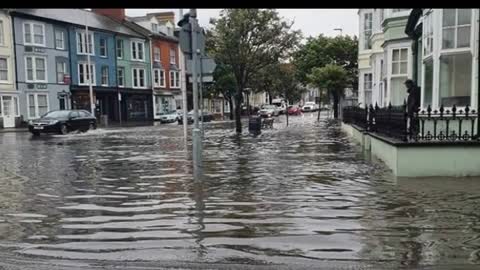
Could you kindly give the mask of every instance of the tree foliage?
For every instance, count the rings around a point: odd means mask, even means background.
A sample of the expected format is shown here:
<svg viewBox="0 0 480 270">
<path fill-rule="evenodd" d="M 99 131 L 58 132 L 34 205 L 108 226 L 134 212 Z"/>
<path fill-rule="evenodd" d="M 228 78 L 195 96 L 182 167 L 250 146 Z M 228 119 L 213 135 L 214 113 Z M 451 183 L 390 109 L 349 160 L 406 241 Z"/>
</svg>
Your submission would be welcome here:
<svg viewBox="0 0 480 270">
<path fill-rule="evenodd" d="M 344 89 L 348 84 L 347 80 L 349 76 L 345 68 L 339 65 L 332 64 L 328 64 L 323 67 L 316 67 L 312 69 L 311 73 L 307 75 L 308 81 L 320 89 L 327 89 L 329 95 L 333 97 L 334 105 L 334 118 L 338 118 L 338 104 L 340 100 L 340 97 L 344 95 Z"/>
<path fill-rule="evenodd" d="M 212 20 L 213 28 L 210 34 L 212 38 L 208 44 L 214 55 L 215 60 L 231 67 L 235 80 L 236 91 L 235 94 L 235 110 L 236 130 L 240 133 L 242 129 L 240 121 L 242 94 L 252 76 L 257 72 L 265 67 L 276 63 L 281 59 L 287 58 L 298 42 L 300 33 L 291 29 L 292 24 L 285 21 L 281 18 L 275 10 L 269 9 L 225 9 L 220 12 L 220 16 L 217 20 Z"/>
<path fill-rule="evenodd" d="M 347 73 L 347 87 L 351 87 L 355 90 L 358 89 L 358 65 L 357 61 L 358 55 L 358 41 L 355 35 L 353 37 L 346 35 L 344 36 L 328 37 L 321 34 L 317 37 L 309 37 L 306 42 L 293 56 L 295 65 L 297 69 L 297 78 L 304 84 L 309 83 L 308 75 L 311 73 L 314 68 L 323 67 L 329 64 L 334 64 L 343 67 Z"/>
</svg>

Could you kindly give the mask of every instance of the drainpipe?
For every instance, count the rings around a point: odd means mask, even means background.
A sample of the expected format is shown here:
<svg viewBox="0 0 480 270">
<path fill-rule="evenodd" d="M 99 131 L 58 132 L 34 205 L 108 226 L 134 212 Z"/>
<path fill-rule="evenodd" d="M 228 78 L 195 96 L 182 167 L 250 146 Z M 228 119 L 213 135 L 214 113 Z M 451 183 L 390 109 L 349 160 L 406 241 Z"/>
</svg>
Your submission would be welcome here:
<svg viewBox="0 0 480 270">
<path fill-rule="evenodd" d="M 152 41 L 153 37 L 153 35 L 149 38 L 150 52 L 150 61 L 151 79 L 150 78 L 152 93 L 151 92 L 152 101 L 152 119 L 154 122 L 155 116 L 155 105 L 154 86 L 154 72 L 153 67 L 154 57 L 153 53 L 154 49 Z"/>
<path fill-rule="evenodd" d="M 118 83 L 118 68 L 117 45 L 117 35 L 115 32 L 114 37 L 114 51 L 113 55 L 115 60 L 115 69 L 114 71 L 116 80 L 115 84 L 117 89 L 117 93 L 118 109 L 119 122 L 120 126 L 122 125 L 121 106 L 121 98 L 120 89 Z M 123 74 L 123 75 L 125 79 L 125 74 Z"/>
<path fill-rule="evenodd" d="M 479 123 L 480 117 L 479 119 L 480 113 L 479 114 L 480 104 L 480 21 L 480 9 L 478 10 L 479 12 L 477 18 L 477 22 L 478 30 L 477 28 L 478 33 L 477 42 L 477 66 L 478 64 L 477 71 L 477 77 L 478 81 L 477 88 L 477 139 L 480 139 L 480 121 Z"/>
</svg>

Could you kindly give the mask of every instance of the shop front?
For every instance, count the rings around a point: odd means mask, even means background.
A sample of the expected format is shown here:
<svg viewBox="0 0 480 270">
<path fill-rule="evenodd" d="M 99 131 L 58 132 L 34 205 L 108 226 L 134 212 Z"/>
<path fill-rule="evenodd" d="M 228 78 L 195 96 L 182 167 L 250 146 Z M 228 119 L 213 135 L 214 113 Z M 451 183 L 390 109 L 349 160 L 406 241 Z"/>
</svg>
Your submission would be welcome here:
<svg viewBox="0 0 480 270">
<path fill-rule="evenodd" d="M 172 111 L 176 111 L 177 107 L 177 103 L 174 95 L 173 94 L 157 92 L 154 95 L 153 101 L 154 111 L 154 119 L 156 120 L 160 119 L 161 114 L 167 113 Z"/>
</svg>

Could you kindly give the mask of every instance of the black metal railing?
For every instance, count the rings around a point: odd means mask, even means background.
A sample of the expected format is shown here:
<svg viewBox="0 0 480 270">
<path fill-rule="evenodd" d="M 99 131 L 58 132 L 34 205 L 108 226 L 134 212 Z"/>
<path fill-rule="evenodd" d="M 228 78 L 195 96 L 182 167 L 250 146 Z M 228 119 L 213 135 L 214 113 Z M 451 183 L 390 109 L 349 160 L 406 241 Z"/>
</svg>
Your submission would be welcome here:
<svg viewBox="0 0 480 270">
<path fill-rule="evenodd" d="M 356 106 L 348 106 L 343 108 L 343 121 L 346 123 L 353 124 L 364 129 L 367 129 L 368 127 L 366 120 L 368 116 L 368 111 L 367 109 Z"/>
<path fill-rule="evenodd" d="M 446 109 L 442 106 L 437 110 L 432 110 L 430 106 L 424 110 L 419 110 L 410 116 L 408 115 L 405 102 L 402 106 L 392 106 L 390 103 L 387 107 L 381 108 L 376 104 L 375 106 L 371 105 L 367 108 L 351 107 L 345 107 L 343 110 L 343 121 L 346 123 L 354 124 L 370 132 L 381 134 L 390 137 L 406 142 L 444 142 L 467 141 L 480 140 L 476 125 L 478 120 L 478 112 L 471 110 L 468 105 L 463 109 L 457 109 L 455 105 L 450 109 Z"/>
</svg>

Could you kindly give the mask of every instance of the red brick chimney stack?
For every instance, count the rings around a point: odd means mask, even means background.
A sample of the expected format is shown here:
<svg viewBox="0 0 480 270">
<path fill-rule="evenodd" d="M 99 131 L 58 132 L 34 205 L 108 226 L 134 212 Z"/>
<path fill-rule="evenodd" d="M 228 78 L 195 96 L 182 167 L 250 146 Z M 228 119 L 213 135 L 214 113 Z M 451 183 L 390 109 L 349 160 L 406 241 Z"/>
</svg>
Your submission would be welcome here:
<svg viewBox="0 0 480 270">
<path fill-rule="evenodd" d="M 123 21 L 125 18 L 125 9 L 92 9 L 92 12 L 102 15 L 107 16 L 118 21 Z"/>
</svg>

